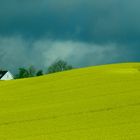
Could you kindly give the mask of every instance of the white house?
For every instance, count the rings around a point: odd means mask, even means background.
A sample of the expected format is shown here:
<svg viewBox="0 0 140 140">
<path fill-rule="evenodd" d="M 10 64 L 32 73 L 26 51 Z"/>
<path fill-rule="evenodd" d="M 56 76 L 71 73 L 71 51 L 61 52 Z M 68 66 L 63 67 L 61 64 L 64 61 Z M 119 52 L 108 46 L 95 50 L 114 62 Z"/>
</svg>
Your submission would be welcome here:
<svg viewBox="0 0 140 140">
<path fill-rule="evenodd" d="M 14 76 L 8 71 L 0 71 L 0 80 L 10 80 L 14 79 Z"/>
</svg>

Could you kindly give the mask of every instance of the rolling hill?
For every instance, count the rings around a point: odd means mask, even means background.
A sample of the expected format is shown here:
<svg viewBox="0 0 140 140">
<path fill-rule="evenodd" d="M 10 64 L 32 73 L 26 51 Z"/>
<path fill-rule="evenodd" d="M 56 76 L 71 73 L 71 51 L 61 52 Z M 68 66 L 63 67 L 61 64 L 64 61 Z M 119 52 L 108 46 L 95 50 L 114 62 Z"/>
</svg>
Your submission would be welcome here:
<svg viewBox="0 0 140 140">
<path fill-rule="evenodd" d="M 8 81 L 0 81 L 0 140 L 140 140 L 140 63 L 123 63 L 119 64 L 114 64 L 77 69 L 48 75 L 39 77 Z"/>
</svg>

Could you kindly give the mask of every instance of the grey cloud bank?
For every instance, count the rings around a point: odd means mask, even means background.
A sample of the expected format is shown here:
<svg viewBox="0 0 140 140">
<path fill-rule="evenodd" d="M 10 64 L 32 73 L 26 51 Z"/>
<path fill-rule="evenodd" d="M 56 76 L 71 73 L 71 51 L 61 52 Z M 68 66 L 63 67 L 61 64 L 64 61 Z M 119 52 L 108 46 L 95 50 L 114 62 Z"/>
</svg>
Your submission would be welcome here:
<svg viewBox="0 0 140 140">
<path fill-rule="evenodd" d="M 73 65 L 77 67 L 109 63 L 117 62 L 140 61 L 140 17 L 139 19 L 140 7 L 139 9 L 140 1 L 138 0 L 76 0 L 70 0 L 72 1 L 64 0 L 4 0 L 0 0 L 0 62 L 0 67 L 5 67 L 12 70 L 21 66 L 35 65 L 36 66 L 44 69 L 50 64 L 57 59 L 63 59 L 67 61 Z"/>
<path fill-rule="evenodd" d="M 37 68 L 41 68 L 45 70 L 48 66 L 56 60 L 61 59 L 65 60 L 71 64 L 76 67 L 80 67 L 92 65 L 102 64 L 114 62 L 121 61 L 123 58 L 124 62 L 125 60 L 128 56 L 124 57 L 120 50 L 116 45 L 117 44 L 109 44 L 105 46 L 100 45 L 81 42 L 76 42 L 71 40 L 67 41 L 51 40 L 44 39 L 40 40 L 37 40 L 33 42 L 25 42 L 27 41 L 20 37 L 11 37 L 5 38 L 1 37 L 0 40 L 0 49 L 2 53 L 1 56 L 2 56 L 0 60 L 1 67 L 9 69 L 13 71 L 14 72 L 15 68 L 22 67 L 22 66 L 27 67 L 33 65 Z"/>
</svg>

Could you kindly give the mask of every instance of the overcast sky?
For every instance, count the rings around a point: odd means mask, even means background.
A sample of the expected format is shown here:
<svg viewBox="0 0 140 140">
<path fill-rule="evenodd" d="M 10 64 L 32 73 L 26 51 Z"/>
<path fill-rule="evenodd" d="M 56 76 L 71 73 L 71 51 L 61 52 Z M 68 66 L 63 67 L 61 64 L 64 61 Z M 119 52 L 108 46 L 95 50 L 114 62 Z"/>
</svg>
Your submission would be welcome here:
<svg viewBox="0 0 140 140">
<path fill-rule="evenodd" d="M 46 68 L 53 62 L 57 59 L 61 59 L 65 60 L 69 63 L 76 67 L 83 67 L 93 65 L 104 64 L 118 62 L 125 62 L 140 61 L 140 10 L 139 6 L 140 4 L 140 0 L 0 0 L 0 68 L 5 68 L 14 71 L 19 67 L 24 66 L 28 66 L 33 65 L 38 68 Z"/>
</svg>

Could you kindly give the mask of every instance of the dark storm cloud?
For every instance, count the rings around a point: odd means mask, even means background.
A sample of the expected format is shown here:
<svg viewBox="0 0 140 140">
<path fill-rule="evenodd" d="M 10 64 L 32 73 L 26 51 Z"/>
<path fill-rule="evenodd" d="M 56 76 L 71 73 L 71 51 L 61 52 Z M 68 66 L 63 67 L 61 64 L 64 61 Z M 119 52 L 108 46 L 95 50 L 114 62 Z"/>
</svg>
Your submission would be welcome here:
<svg viewBox="0 0 140 140">
<path fill-rule="evenodd" d="M 21 66 L 25 66 L 34 65 L 38 67 L 44 68 L 46 67 L 58 58 L 63 59 L 76 66 L 76 67 L 99 64 L 118 62 L 136 61 L 140 61 L 140 39 L 139 41 L 140 33 L 140 19 L 139 15 L 140 11 L 139 4 L 140 6 L 140 1 L 138 0 L 76 0 L 7 0 L 0 0 L 0 67 L 5 67 L 9 69 L 13 69 Z"/>
<path fill-rule="evenodd" d="M 25 36 L 36 37 L 40 37 L 45 35 L 48 37 L 56 39 L 71 39 L 88 41 L 97 42 L 99 43 L 112 41 L 121 42 L 134 42 L 139 40 L 140 26 L 140 20 L 139 16 L 140 10 L 139 6 L 140 2 L 139 0 L 104 0 L 106 1 L 98 0 L 70 0 L 72 1 L 64 0 L 23 0 L 25 1 L 19 0 L 0 0 L 0 13 L 1 21 L 0 26 L 1 34 L 21 34 Z"/>
</svg>

